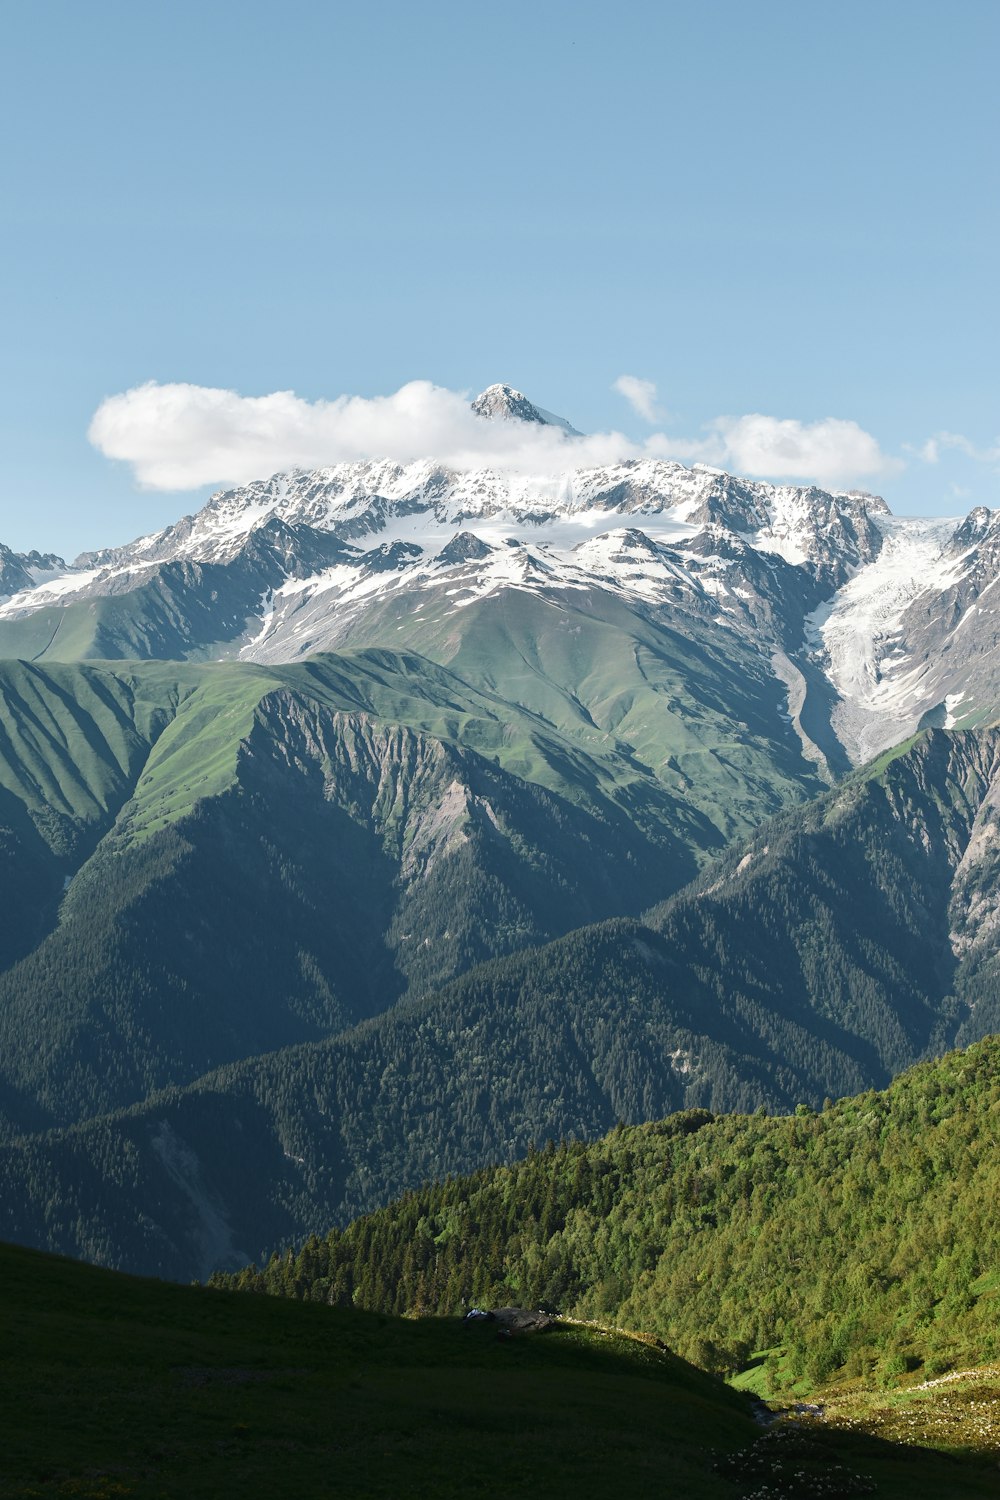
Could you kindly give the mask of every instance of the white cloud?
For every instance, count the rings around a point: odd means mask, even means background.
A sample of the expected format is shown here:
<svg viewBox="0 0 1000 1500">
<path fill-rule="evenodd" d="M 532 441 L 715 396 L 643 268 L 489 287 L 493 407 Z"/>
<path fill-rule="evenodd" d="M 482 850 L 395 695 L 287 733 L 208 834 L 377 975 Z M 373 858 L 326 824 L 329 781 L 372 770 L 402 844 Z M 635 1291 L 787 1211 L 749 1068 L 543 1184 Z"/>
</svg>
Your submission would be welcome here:
<svg viewBox="0 0 1000 1500">
<path fill-rule="evenodd" d="M 752 414 L 734 418 L 718 418 L 711 426 L 721 443 L 726 463 L 741 473 L 776 478 L 808 478 L 820 483 L 838 483 L 862 476 L 885 475 L 900 471 L 902 463 L 883 454 L 876 439 L 853 421 L 829 417 L 812 423 Z"/>
<path fill-rule="evenodd" d="M 614 431 L 575 438 L 556 426 L 486 421 L 471 412 L 467 393 L 454 392 L 425 381 L 413 381 L 388 397 L 347 397 L 309 402 L 288 391 L 247 398 L 233 391 L 186 384 L 146 384 L 104 399 L 90 423 L 89 440 L 107 457 L 129 464 L 142 489 L 175 490 L 243 483 L 292 468 L 314 468 L 345 462 L 387 458 L 401 463 L 427 458 L 456 469 L 497 468 L 542 476 L 644 457 L 699 461 L 756 476 L 836 483 L 892 472 L 900 463 L 883 455 L 875 439 L 855 423 L 833 418 L 810 424 L 758 415 L 715 419 L 700 438 L 684 440 L 657 431 L 639 445 Z M 640 400 L 652 402 L 656 391 L 650 382 L 638 382 Z"/>
<path fill-rule="evenodd" d="M 623 396 L 642 419 L 651 424 L 663 419 L 657 404 L 657 387 L 652 381 L 623 373 L 614 382 L 612 388 Z"/>
<path fill-rule="evenodd" d="M 741 475 L 776 480 L 790 480 L 837 486 L 865 477 L 889 476 L 904 468 L 902 461 L 883 453 L 876 439 L 853 421 L 831 418 L 809 423 L 754 414 L 737 417 L 720 417 L 706 425 L 706 438 L 687 440 L 657 434 L 647 439 L 646 449 L 657 454 L 719 467 Z"/>
<path fill-rule="evenodd" d="M 239 484 L 290 468 L 309 468 L 382 457 L 403 463 L 428 457 L 454 468 L 498 467 L 542 473 L 611 462 L 639 451 L 617 432 L 575 439 L 556 426 L 485 421 L 471 411 L 467 395 L 415 380 L 388 397 L 347 397 L 309 402 L 288 391 L 247 398 L 233 391 L 182 384 L 149 383 L 104 400 L 93 417 L 87 436 L 106 457 L 130 463 L 142 489 L 190 490 L 208 484 Z"/>
<path fill-rule="evenodd" d="M 958 451 L 971 460 L 982 463 L 994 463 L 1000 460 L 1000 444 L 984 448 L 980 447 L 963 435 L 946 431 L 942 431 L 927 440 L 919 449 L 913 450 L 924 463 L 938 464 L 943 450 Z"/>
</svg>

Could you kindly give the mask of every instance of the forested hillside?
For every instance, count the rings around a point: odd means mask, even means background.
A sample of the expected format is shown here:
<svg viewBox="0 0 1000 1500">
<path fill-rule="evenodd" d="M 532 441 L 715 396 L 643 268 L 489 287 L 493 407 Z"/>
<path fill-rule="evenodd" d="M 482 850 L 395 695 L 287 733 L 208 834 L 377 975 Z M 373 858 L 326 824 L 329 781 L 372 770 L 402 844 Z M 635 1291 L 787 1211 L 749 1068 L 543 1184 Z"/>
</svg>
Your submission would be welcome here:
<svg viewBox="0 0 1000 1500">
<path fill-rule="evenodd" d="M 837 1373 L 886 1379 L 921 1368 L 929 1375 L 1000 1358 L 1000 1225 L 995 1208 L 1000 1194 L 1000 1040 L 990 1039 L 907 1072 L 882 1093 L 866 1093 L 815 1112 L 803 1106 L 791 1117 L 721 1116 L 690 1109 L 653 1124 L 617 1129 L 596 1144 L 568 1143 L 534 1152 L 523 1162 L 415 1191 L 385 1209 L 274 1257 L 262 1270 L 247 1269 L 226 1284 L 269 1293 L 391 1311 L 454 1312 L 467 1303 L 543 1305 L 657 1332 L 694 1362 L 719 1371 L 741 1367 L 755 1350 L 781 1349 L 783 1378 L 822 1382 Z"/>
<path fill-rule="evenodd" d="M 215 1065 L 333 1033 L 499 953 L 515 951 L 597 918 L 643 908 L 652 896 L 678 888 L 722 835 L 710 819 L 604 736 L 577 739 L 418 657 L 372 650 L 266 670 L 252 665 L 96 667 L 43 667 L 11 662 L 0 668 L 0 875 L 5 920 L 0 925 L 0 1129 L 31 1129 L 74 1121 L 141 1100 L 154 1088 L 190 1081 Z"/>
<path fill-rule="evenodd" d="M 950 929 L 988 887 L 998 732 L 929 732 L 809 808 L 785 815 L 644 921 L 620 920 L 582 928 L 538 950 L 493 960 L 444 987 L 330 1039 L 227 1065 L 189 1086 L 66 1132 L 11 1140 L 0 1152 L 3 1229 L 8 1236 L 119 1265 L 183 1278 L 243 1260 L 323 1224 L 341 1223 L 428 1179 L 520 1157 L 534 1140 L 595 1138 L 620 1120 L 634 1124 L 682 1108 L 785 1111 L 886 1084 L 899 1069 L 974 1032 L 985 1012 L 964 999 L 993 963 L 988 931 L 957 961 Z"/>
</svg>

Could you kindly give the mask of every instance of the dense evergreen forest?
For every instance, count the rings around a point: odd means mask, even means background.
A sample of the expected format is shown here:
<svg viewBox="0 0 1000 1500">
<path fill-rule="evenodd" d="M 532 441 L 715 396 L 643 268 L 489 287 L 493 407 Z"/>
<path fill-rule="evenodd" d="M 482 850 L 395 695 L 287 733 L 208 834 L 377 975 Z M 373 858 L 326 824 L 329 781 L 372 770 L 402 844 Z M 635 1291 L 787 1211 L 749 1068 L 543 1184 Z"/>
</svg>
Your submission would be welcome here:
<svg viewBox="0 0 1000 1500">
<path fill-rule="evenodd" d="M 492 960 L 419 999 L 407 1000 L 334 1037 L 225 1065 L 193 1083 L 67 1130 L 12 1137 L 0 1149 L 0 1235 L 119 1266 L 183 1279 L 238 1265 L 322 1225 L 341 1224 L 432 1178 L 520 1158 L 534 1141 L 596 1138 L 619 1121 L 638 1124 L 684 1108 L 784 1112 L 886 1084 L 901 1069 L 989 1026 L 996 935 L 975 913 L 995 882 L 990 816 L 997 734 L 932 731 L 808 808 L 783 815 L 642 922 L 625 919 L 585 927 L 541 948 Z M 252 928 L 233 962 L 252 961 L 257 934 Z"/>
<path fill-rule="evenodd" d="M 695 1363 L 722 1372 L 743 1366 L 755 1350 L 779 1350 L 784 1378 L 823 1381 L 838 1373 L 890 1381 L 903 1372 L 923 1369 L 928 1375 L 1000 1358 L 1000 1152 L 1000 1039 L 993 1038 L 907 1072 L 882 1093 L 868 1092 L 815 1111 L 802 1106 L 792 1116 L 715 1116 L 704 1110 L 685 1110 L 657 1123 L 617 1128 L 599 1142 L 550 1144 L 518 1164 L 428 1186 L 350 1224 L 214 1284 L 397 1313 L 456 1312 L 469 1304 L 545 1306 L 657 1333 Z"/>
</svg>

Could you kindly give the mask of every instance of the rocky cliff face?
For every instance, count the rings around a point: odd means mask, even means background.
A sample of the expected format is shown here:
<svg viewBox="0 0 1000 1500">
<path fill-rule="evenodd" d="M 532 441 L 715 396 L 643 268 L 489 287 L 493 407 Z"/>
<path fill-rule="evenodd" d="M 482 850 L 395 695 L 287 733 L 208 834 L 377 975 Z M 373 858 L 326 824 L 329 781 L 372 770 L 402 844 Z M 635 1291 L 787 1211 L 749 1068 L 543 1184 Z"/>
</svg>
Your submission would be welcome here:
<svg viewBox="0 0 1000 1500">
<path fill-rule="evenodd" d="M 28 553 L 15 553 L 7 546 L 0 544 L 0 603 L 14 595 L 30 591 L 44 581 L 63 575 L 68 571 L 63 559 L 53 554 L 42 554 L 34 550 Z"/>
</svg>

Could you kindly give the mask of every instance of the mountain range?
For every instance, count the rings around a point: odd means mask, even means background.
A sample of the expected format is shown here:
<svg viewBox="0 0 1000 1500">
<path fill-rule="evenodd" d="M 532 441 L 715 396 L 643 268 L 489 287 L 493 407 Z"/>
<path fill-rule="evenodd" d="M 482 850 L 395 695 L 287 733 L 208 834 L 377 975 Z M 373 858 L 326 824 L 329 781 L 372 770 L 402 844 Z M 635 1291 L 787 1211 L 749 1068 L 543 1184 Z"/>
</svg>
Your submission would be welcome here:
<svg viewBox="0 0 1000 1500">
<path fill-rule="evenodd" d="M 997 813 L 1000 771 L 994 599 L 1000 514 L 980 510 L 951 521 L 897 520 L 877 496 L 776 486 L 654 459 L 574 471 L 573 428 L 503 385 L 473 403 L 484 420 L 555 424 L 569 460 L 557 478 L 379 462 L 282 475 L 214 496 L 198 514 L 133 543 L 75 560 L 0 550 L 0 1236 L 182 1280 L 257 1257 L 264 1248 L 367 1211 L 430 1177 L 524 1154 L 533 1139 L 585 1137 L 684 1107 L 787 1110 L 885 1083 L 915 1060 L 998 1027 Z"/>
<path fill-rule="evenodd" d="M 937 521 L 896 519 L 878 496 L 746 481 L 709 468 L 648 459 L 583 470 L 572 468 L 572 437 L 566 436 L 566 472 L 550 477 L 446 469 L 435 463 L 362 462 L 282 475 L 214 495 L 199 513 L 128 545 L 85 553 L 70 567 L 38 554 L 0 556 L 0 655 L 47 662 L 158 657 L 288 663 L 318 651 L 375 644 L 415 650 L 461 673 L 501 673 L 496 687 L 514 686 L 529 706 L 547 673 L 546 644 L 577 633 L 594 610 L 676 632 L 755 670 L 775 699 L 773 733 L 795 741 L 803 755 L 836 774 L 926 725 L 972 725 L 997 702 L 995 579 L 1000 548 L 1000 516 L 979 507 L 964 518 Z M 473 403 L 486 420 L 560 423 L 508 386 L 493 386 Z M 513 614 L 514 645 L 529 631 L 541 659 L 481 660 L 503 609 Z"/>
</svg>

